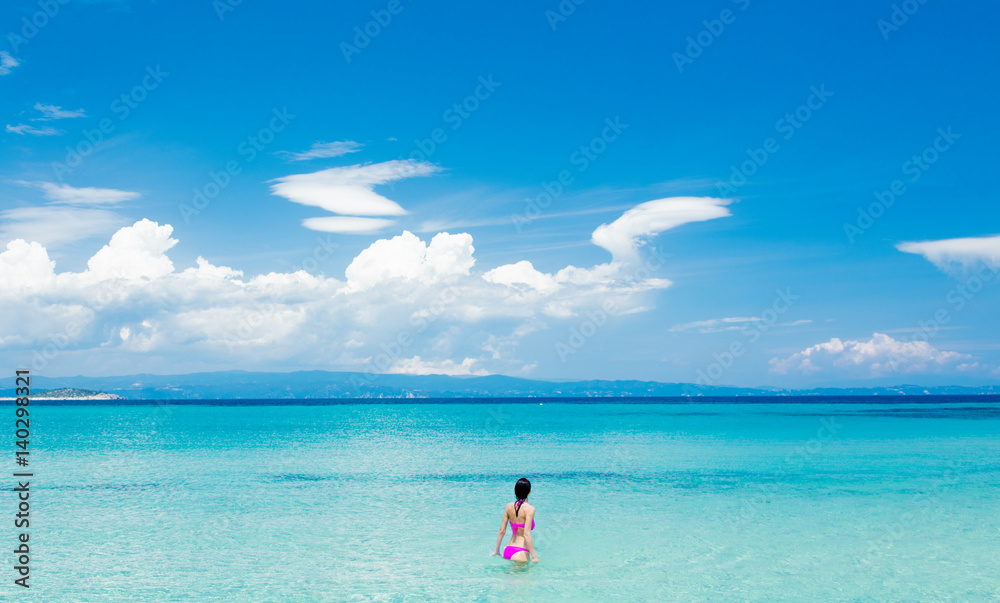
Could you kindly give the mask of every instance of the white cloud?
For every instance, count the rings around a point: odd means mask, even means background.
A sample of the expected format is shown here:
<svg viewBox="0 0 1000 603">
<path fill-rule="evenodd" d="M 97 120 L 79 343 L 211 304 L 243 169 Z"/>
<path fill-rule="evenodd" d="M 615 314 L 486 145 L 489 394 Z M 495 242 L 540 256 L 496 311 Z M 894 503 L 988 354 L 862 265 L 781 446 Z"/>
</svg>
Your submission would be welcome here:
<svg viewBox="0 0 1000 603">
<path fill-rule="evenodd" d="M 331 158 L 341 156 L 350 153 L 357 152 L 363 146 L 357 142 L 348 140 L 328 143 L 322 142 L 317 142 L 312 145 L 309 150 L 297 153 L 287 152 L 283 153 L 289 160 L 296 161 L 302 161 L 320 158 Z"/>
<path fill-rule="evenodd" d="M 21 238 L 7 243 L 5 252 L 0 252 L 0 290 L 16 291 L 21 290 L 31 291 L 51 285 L 55 276 L 54 272 L 55 262 L 50 259 L 45 248 L 37 242 L 28 243 Z"/>
<path fill-rule="evenodd" d="M 560 286 L 554 277 L 536 270 L 529 261 L 523 260 L 516 263 L 498 267 L 485 273 L 482 278 L 489 282 L 501 284 L 516 288 L 517 285 L 522 285 L 544 294 L 552 293 L 558 290 Z"/>
<path fill-rule="evenodd" d="M 440 282 L 450 276 L 467 275 L 474 264 L 472 238 L 468 233 L 456 234 L 438 233 L 428 246 L 412 233 L 405 231 L 400 235 L 389 239 L 378 240 L 356 257 L 345 271 L 349 290 L 354 291 L 369 289 L 376 285 L 393 279 L 414 280 L 426 283 Z"/>
<path fill-rule="evenodd" d="M 638 249 L 644 237 L 651 236 L 687 223 L 709 220 L 732 215 L 726 207 L 730 200 L 705 197 L 672 197 L 645 202 L 627 211 L 619 218 L 610 224 L 603 224 L 594 231 L 592 240 L 595 244 L 608 250 L 616 261 L 634 262 L 638 256 Z"/>
<path fill-rule="evenodd" d="M 15 208 L 0 211 L 0 239 L 8 241 L 18 238 L 34 241 L 53 247 L 79 240 L 83 240 L 107 233 L 123 225 L 125 218 L 114 212 L 100 209 L 80 208 L 61 206 L 44 206 Z"/>
<path fill-rule="evenodd" d="M 39 181 L 15 181 L 21 186 L 37 188 L 43 191 L 43 196 L 47 199 L 57 203 L 62 203 L 74 205 L 112 205 L 125 201 L 140 198 L 140 194 L 135 192 L 88 187 L 82 188 L 76 188 L 68 185 Z"/>
<path fill-rule="evenodd" d="M 0 76 L 7 75 L 12 72 L 13 68 L 18 67 L 21 63 L 6 51 L 0 51 Z"/>
<path fill-rule="evenodd" d="M 675 332 L 679 332 L 697 329 L 700 333 L 709 333 L 730 330 L 739 330 L 742 326 L 724 326 L 730 323 L 744 323 L 759 320 L 759 318 L 747 317 L 727 317 L 725 318 L 704 320 L 678 324 L 671 327 L 668 331 Z"/>
<path fill-rule="evenodd" d="M 399 216 L 408 213 L 399 204 L 374 192 L 374 186 L 405 178 L 430 175 L 440 169 L 431 163 L 406 160 L 394 160 L 375 164 L 355 165 L 328 169 L 312 173 L 287 176 L 273 180 L 272 194 L 284 197 L 296 203 L 319 207 L 333 213 L 348 216 Z M 380 227 L 375 221 L 311 218 L 303 221 L 303 225 L 310 229 L 332 232 L 370 232 L 391 225 L 392 221 L 386 219 Z"/>
<path fill-rule="evenodd" d="M 332 168 L 312 173 L 287 176 L 275 179 L 271 189 L 273 194 L 284 197 L 296 203 L 319 207 L 331 212 L 344 215 L 371 216 L 390 216 L 403 215 L 407 213 L 400 205 L 372 191 L 374 186 L 396 180 L 418 176 L 425 176 L 438 171 L 437 167 L 429 163 L 401 160 L 395 160 L 381 163 Z"/>
<path fill-rule="evenodd" d="M 466 358 L 460 363 L 447 359 L 439 361 L 424 361 L 419 355 L 412 358 L 405 358 L 397 360 L 387 372 L 416 375 L 471 375 L 482 376 L 491 374 L 486 370 L 473 368 L 480 360 L 472 358 Z"/>
<path fill-rule="evenodd" d="M 904 242 L 895 246 L 901 251 L 921 255 L 944 272 L 953 272 L 957 263 L 962 269 L 968 269 L 972 267 L 978 262 L 990 262 L 994 264 L 1000 263 L 1000 235 L 984 237 L 973 237 L 917 242 Z"/>
<path fill-rule="evenodd" d="M 312 230 L 324 232 L 348 234 L 359 234 L 376 233 L 394 224 L 394 220 L 379 218 L 370 218 L 347 216 L 328 216 L 303 219 L 302 225 Z"/>
<path fill-rule="evenodd" d="M 121 229 L 112 236 L 111 240 L 88 261 L 88 271 L 98 280 L 114 278 L 137 279 L 141 278 L 156 279 L 173 272 L 173 263 L 164 253 L 179 242 L 170 237 L 173 229 L 170 224 L 160 225 L 145 218 L 130 227 Z"/>
<path fill-rule="evenodd" d="M 61 130 L 56 129 L 49 126 L 38 128 L 25 124 L 19 124 L 15 127 L 7 123 L 6 128 L 6 132 L 15 133 L 21 135 L 29 134 L 37 136 L 52 136 L 64 134 Z"/>
<path fill-rule="evenodd" d="M 939 372 L 953 371 L 965 360 L 971 359 L 970 355 L 949 351 L 942 351 L 932 346 L 926 341 L 901 341 L 883 333 L 874 333 L 871 339 L 842 341 L 837 338 L 812 346 L 783 359 L 771 358 L 771 372 L 781 374 L 796 372 L 807 374 L 837 370 L 857 376 L 876 377 L 892 373 Z"/>
<path fill-rule="evenodd" d="M 0 210 L 0 238 L 7 240 L 19 238 L 35 241 L 51 247 L 106 234 L 123 225 L 125 217 L 104 207 L 139 198 L 139 193 L 112 189 L 92 188 L 76 188 L 68 185 L 36 181 L 14 181 L 17 185 L 40 189 L 44 198 L 50 201 L 48 205 Z"/>
<path fill-rule="evenodd" d="M 742 330 L 748 326 L 744 323 L 765 323 L 761 317 L 724 317 L 726 318 L 711 319 L 678 324 L 671 327 L 668 331 L 675 332 L 680 332 L 692 330 L 696 330 L 700 333 L 711 333 Z M 799 319 L 801 320 L 790 321 L 767 325 L 770 327 L 786 327 L 797 326 L 812 323 L 811 319 Z"/>
<path fill-rule="evenodd" d="M 604 307 L 613 316 L 649 310 L 653 300 L 644 294 L 669 286 L 671 281 L 653 276 L 656 270 L 613 262 L 590 267 L 569 266 L 548 274 L 523 261 L 478 271 L 471 234 L 441 233 L 426 241 L 409 232 L 373 242 L 349 263 L 342 279 L 300 272 L 247 275 L 233 267 L 215 265 L 200 255 L 195 265 L 178 269 L 168 255 L 177 243 L 171 225 L 142 220 L 118 230 L 89 260 L 84 271 L 59 273 L 44 246 L 17 238 L 0 255 L 0 337 L 10 361 L 32 356 L 52 335 L 72 331 L 71 344 L 45 367 L 50 374 L 167 370 L 314 368 L 418 373 L 479 374 L 530 370 L 537 358 L 517 359 L 519 342 L 530 336 L 562 336 L 553 329 Z M 546 353 L 534 347 L 532 357 Z"/>
<path fill-rule="evenodd" d="M 33 107 L 44 115 L 38 118 L 32 118 L 36 121 L 42 121 L 82 117 L 86 116 L 84 109 L 70 110 L 65 110 L 58 106 L 52 105 L 45 105 L 41 103 L 36 103 Z"/>
</svg>

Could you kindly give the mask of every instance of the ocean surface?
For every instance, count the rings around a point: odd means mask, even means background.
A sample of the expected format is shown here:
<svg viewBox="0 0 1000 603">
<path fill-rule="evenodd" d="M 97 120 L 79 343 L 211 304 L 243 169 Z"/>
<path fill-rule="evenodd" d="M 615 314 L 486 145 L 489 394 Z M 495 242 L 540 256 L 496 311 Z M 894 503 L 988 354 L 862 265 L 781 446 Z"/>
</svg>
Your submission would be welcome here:
<svg viewBox="0 0 1000 603">
<path fill-rule="evenodd" d="M 1000 590 L 1000 402 L 988 397 L 740 398 L 599 403 L 546 399 L 518 403 L 506 400 L 383 403 L 226 401 L 217 403 L 32 403 L 31 595 L 13 586 L 14 494 L 8 490 L 3 506 L 4 600 L 59 601 L 734 601 L 999 601 Z M 537 509 L 534 539 L 540 563 L 522 566 L 491 555 L 504 505 L 513 500 L 513 484 L 523 475 L 534 484 L 530 501 Z"/>
</svg>

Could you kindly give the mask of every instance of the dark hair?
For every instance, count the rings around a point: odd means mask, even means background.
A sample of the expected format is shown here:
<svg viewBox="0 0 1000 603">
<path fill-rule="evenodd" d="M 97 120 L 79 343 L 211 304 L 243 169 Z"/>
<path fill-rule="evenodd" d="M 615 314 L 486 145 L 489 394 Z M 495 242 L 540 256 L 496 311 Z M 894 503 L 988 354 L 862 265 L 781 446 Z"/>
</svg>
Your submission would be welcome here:
<svg viewBox="0 0 1000 603">
<path fill-rule="evenodd" d="M 520 478 L 516 483 L 514 489 L 515 495 L 518 499 L 515 503 L 515 517 L 518 512 L 519 508 L 525 501 L 531 489 L 530 481 L 526 478 Z"/>
</svg>

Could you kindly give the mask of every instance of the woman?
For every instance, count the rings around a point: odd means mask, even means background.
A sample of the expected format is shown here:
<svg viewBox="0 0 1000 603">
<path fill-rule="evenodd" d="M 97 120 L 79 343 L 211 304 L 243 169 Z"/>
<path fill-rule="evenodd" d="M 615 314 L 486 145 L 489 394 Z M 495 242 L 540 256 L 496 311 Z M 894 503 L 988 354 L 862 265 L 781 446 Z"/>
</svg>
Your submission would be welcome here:
<svg viewBox="0 0 1000 603">
<path fill-rule="evenodd" d="M 493 555 L 499 555 L 501 542 L 506 531 L 506 524 L 510 522 L 513 533 L 510 541 L 504 551 L 503 558 L 515 561 L 526 562 L 530 553 L 532 561 L 537 563 L 539 561 L 535 552 L 531 536 L 531 530 L 535 528 L 533 519 L 535 508 L 525 502 L 532 488 L 527 478 L 522 478 L 517 481 L 514 489 L 517 501 L 507 504 L 503 512 L 502 522 Z"/>
</svg>

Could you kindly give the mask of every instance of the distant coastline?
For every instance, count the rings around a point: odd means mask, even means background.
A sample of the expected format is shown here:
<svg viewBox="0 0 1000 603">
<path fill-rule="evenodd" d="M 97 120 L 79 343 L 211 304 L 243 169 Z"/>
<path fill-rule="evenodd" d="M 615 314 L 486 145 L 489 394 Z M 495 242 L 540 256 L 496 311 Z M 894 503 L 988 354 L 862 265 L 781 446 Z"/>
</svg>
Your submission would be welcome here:
<svg viewBox="0 0 1000 603">
<path fill-rule="evenodd" d="M 45 390 L 38 390 L 32 391 L 30 398 L 33 400 L 123 400 L 126 398 L 113 394 L 104 392 L 71 388 L 61 388 L 63 389 Z M 16 399 L 13 395 L 4 395 L 0 397 L 0 401 L 12 401 Z M 0 390 L 6 394 L 8 390 Z"/>
<path fill-rule="evenodd" d="M 110 401 L 119 400 L 298 400 L 369 399 L 413 400 L 417 399 L 546 398 L 616 398 L 770 397 L 865 396 L 927 396 L 944 395 L 981 396 L 1000 395 L 1000 385 L 942 385 L 930 386 L 909 384 L 859 387 L 830 387 L 806 389 L 791 389 L 772 387 L 701 386 L 694 384 L 628 380 L 551 381 L 526 379 L 499 375 L 468 377 L 464 376 L 380 374 L 321 371 L 300 371 L 283 373 L 236 371 L 224 371 L 171 375 L 144 374 L 104 377 L 50 377 L 32 375 L 33 399 Z M 14 400 L 14 388 L 0 389 L 0 397 L 5 400 Z"/>
</svg>

